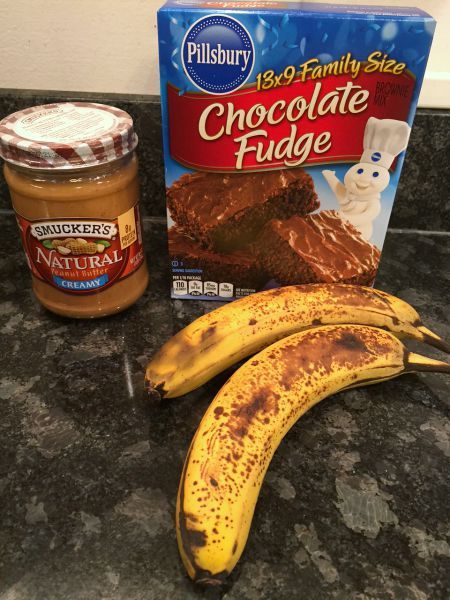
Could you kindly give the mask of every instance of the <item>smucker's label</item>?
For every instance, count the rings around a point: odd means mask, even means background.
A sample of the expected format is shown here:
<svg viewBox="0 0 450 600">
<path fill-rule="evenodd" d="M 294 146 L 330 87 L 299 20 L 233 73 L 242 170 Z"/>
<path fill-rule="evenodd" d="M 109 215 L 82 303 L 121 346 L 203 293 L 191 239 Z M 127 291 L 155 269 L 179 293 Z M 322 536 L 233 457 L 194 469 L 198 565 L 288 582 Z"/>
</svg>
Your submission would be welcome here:
<svg viewBox="0 0 450 600">
<path fill-rule="evenodd" d="M 33 275 L 65 293 L 76 295 L 84 295 L 102 291 L 136 271 L 143 262 L 144 258 L 139 210 L 137 205 L 112 221 L 87 219 L 59 219 L 30 221 L 19 215 L 17 219 L 29 267 Z"/>
</svg>

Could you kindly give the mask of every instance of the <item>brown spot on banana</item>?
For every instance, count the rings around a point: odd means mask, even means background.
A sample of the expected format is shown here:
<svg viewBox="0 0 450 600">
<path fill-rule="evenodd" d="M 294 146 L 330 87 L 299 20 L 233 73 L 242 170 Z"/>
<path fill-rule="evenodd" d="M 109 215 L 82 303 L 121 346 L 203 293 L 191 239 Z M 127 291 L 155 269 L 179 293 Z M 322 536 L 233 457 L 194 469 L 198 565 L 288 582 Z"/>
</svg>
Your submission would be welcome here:
<svg viewBox="0 0 450 600">
<path fill-rule="evenodd" d="M 207 541 L 207 536 L 205 532 L 191 529 L 186 529 L 186 538 L 188 542 L 191 547 L 201 547 L 206 545 Z"/>
<path fill-rule="evenodd" d="M 217 329 L 216 325 L 212 325 L 207 328 L 208 329 L 203 330 L 200 337 L 201 341 L 202 342 L 203 342 L 214 335 L 215 334 Z"/>
<path fill-rule="evenodd" d="M 363 340 L 362 340 L 352 333 L 350 332 L 345 332 L 339 337 L 335 340 L 335 343 L 338 347 L 341 346 L 348 350 L 355 351 L 363 352 L 367 351 L 367 348 Z"/>
</svg>

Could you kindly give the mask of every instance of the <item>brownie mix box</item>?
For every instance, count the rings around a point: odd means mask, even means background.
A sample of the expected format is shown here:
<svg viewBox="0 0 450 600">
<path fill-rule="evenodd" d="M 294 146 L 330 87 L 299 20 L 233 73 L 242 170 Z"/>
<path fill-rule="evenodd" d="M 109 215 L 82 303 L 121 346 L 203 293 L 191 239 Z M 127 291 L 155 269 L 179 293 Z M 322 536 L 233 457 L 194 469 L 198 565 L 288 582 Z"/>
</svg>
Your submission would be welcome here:
<svg viewBox="0 0 450 600">
<path fill-rule="evenodd" d="M 158 26 L 169 246 L 173 298 L 232 300 L 260 290 L 297 283 L 340 282 L 370 285 L 374 282 L 435 27 L 434 19 L 419 9 L 410 8 L 275 2 L 268 1 L 238 2 L 171 0 L 158 11 Z"/>
</svg>

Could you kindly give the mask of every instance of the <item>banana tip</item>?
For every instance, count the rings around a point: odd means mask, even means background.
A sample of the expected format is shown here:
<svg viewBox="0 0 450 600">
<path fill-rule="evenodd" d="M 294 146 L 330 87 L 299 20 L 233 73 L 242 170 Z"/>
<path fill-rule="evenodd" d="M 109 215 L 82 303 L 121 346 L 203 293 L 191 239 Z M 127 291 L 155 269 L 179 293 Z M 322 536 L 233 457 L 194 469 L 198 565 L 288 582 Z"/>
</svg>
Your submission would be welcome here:
<svg viewBox="0 0 450 600">
<path fill-rule="evenodd" d="M 196 573 L 196 575 L 194 580 L 197 585 L 207 587 L 214 587 L 216 588 L 224 585 L 229 574 L 227 570 L 216 574 L 206 571 Z"/>
<path fill-rule="evenodd" d="M 215 587 L 220 586 L 224 583 L 221 580 L 208 577 L 206 578 L 196 579 L 195 583 L 201 586 L 210 587 Z"/>
<path fill-rule="evenodd" d="M 155 400 L 161 400 L 165 395 L 164 387 L 164 383 L 154 386 L 151 381 L 146 378 L 145 381 L 145 387 L 147 391 L 149 398 Z"/>
<path fill-rule="evenodd" d="M 407 351 L 405 363 L 407 370 L 417 372 L 427 372 L 443 373 L 450 374 L 450 364 L 414 353 Z"/>
<path fill-rule="evenodd" d="M 450 354 L 450 344 L 433 332 L 427 328 L 423 326 L 419 326 L 418 329 L 423 337 L 423 341 L 428 344 L 446 353 Z"/>
</svg>

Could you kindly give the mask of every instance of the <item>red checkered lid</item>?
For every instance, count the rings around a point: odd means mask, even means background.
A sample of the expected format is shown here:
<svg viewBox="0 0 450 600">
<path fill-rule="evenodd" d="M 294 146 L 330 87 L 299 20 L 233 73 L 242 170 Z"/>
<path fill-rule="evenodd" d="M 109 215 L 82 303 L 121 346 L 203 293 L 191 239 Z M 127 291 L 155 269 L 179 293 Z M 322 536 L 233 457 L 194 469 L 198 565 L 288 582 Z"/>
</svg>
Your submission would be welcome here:
<svg viewBox="0 0 450 600">
<path fill-rule="evenodd" d="M 5 161 L 17 165 L 37 169 L 70 169 L 88 167 L 104 164 L 115 160 L 133 151 L 137 147 L 138 138 L 134 131 L 132 118 L 128 113 L 117 108 L 96 103 L 80 102 L 69 102 L 37 106 L 14 113 L 0 121 L 0 155 Z"/>
</svg>

